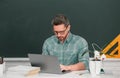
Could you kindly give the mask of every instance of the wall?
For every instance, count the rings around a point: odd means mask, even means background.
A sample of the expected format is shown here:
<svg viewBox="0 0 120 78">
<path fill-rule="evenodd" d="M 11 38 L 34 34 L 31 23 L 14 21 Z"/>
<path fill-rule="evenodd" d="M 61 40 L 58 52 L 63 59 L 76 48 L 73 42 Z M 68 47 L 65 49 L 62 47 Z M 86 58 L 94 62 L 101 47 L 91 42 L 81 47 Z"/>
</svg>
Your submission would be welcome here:
<svg viewBox="0 0 120 78">
<path fill-rule="evenodd" d="M 52 17 L 57 14 L 62 13 L 66 15 L 70 20 L 71 24 L 71 32 L 75 34 L 81 35 L 83 37 L 88 41 L 90 50 L 93 50 L 90 44 L 94 42 L 98 44 L 103 48 L 104 47 L 113 39 L 120 33 L 119 28 L 120 30 L 120 9 L 119 11 L 120 4 L 119 6 L 120 2 L 119 0 L 58 0 L 9 0 L 0 0 L 0 56 L 9 57 L 27 57 L 27 53 L 42 53 L 42 47 L 44 40 L 53 34 L 52 30 L 51 21 Z"/>
</svg>

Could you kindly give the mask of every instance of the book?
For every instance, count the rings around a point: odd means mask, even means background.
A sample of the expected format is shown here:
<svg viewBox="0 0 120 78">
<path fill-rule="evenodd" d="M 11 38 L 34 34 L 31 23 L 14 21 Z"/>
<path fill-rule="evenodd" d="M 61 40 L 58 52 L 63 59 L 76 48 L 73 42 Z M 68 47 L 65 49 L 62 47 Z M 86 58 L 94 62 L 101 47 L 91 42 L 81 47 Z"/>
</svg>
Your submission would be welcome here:
<svg viewBox="0 0 120 78">
<path fill-rule="evenodd" d="M 25 76 L 29 76 L 38 74 L 40 71 L 40 67 L 34 67 L 30 66 L 18 65 L 19 66 L 10 67 L 9 66 L 8 71 L 13 72 L 19 74 L 23 74 Z"/>
</svg>

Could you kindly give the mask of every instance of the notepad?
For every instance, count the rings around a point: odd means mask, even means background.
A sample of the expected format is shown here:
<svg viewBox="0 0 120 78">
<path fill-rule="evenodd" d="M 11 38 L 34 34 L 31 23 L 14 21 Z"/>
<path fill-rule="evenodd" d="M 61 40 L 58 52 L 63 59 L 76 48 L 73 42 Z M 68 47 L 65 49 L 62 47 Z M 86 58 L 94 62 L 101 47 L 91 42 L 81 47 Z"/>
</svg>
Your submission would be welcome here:
<svg viewBox="0 0 120 78">
<path fill-rule="evenodd" d="M 29 76 L 37 74 L 40 72 L 40 67 L 35 67 L 29 66 L 17 65 L 19 66 L 10 67 L 9 66 L 8 71 L 13 72 L 19 74 L 23 74 L 25 76 Z"/>
</svg>

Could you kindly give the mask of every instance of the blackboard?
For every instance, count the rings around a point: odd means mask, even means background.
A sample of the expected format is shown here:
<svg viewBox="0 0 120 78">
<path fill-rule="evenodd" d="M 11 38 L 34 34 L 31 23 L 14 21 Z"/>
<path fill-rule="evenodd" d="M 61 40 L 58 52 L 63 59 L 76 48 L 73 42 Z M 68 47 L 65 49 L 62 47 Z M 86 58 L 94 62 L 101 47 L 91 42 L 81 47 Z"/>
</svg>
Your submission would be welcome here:
<svg viewBox="0 0 120 78">
<path fill-rule="evenodd" d="M 60 13 L 64 14 L 70 19 L 71 25 L 71 32 L 75 34 L 79 35 L 83 37 L 88 41 L 89 45 L 89 49 L 92 50 L 91 43 L 95 42 L 96 43 L 101 47 L 103 47 L 115 38 L 120 32 L 120 0 L 0 0 L 0 56 L 9 57 L 27 57 L 27 53 L 42 53 L 42 47 L 44 40 L 54 34 L 52 31 L 51 20 L 53 16 Z"/>
</svg>

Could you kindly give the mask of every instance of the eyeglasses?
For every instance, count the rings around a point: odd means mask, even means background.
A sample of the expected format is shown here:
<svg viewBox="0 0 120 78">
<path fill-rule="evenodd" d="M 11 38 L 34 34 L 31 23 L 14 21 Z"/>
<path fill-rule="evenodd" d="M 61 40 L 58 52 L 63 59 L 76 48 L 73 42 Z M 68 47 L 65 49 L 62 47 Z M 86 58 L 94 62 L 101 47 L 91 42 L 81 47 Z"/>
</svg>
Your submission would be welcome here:
<svg viewBox="0 0 120 78">
<path fill-rule="evenodd" d="M 62 31 L 54 31 L 54 32 L 57 36 L 59 32 L 60 35 L 64 35 L 66 30 L 67 30 L 67 26 L 66 29 Z"/>
</svg>

